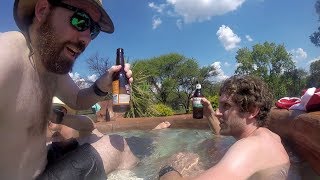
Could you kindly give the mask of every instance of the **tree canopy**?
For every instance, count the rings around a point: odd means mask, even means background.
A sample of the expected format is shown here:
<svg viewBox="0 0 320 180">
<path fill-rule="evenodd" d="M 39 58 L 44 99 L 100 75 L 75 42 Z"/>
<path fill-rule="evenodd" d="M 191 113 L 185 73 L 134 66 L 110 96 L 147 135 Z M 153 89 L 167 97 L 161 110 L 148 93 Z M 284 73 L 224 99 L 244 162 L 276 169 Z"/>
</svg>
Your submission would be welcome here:
<svg viewBox="0 0 320 180">
<path fill-rule="evenodd" d="M 197 81 L 205 87 L 210 81 L 209 79 L 217 74 L 213 66 L 209 66 L 203 67 L 199 67 L 198 63 L 195 59 L 187 58 L 182 55 L 176 53 L 172 53 L 149 59 L 136 61 L 133 67 L 133 72 L 138 71 L 142 71 L 148 75 L 148 82 L 151 86 L 150 85 L 150 90 L 154 95 L 156 101 L 166 105 L 170 106 L 175 109 L 183 108 L 187 112 L 189 111 L 190 99 L 195 89 L 195 86 Z"/>
<path fill-rule="evenodd" d="M 296 68 L 290 53 L 288 53 L 284 45 L 277 45 L 273 43 L 266 42 L 262 44 L 257 44 L 253 46 L 251 50 L 247 48 L 242 48 L 237 51 L 236 60 L 239 65 L 238 66 L 234 74 L 247 74 L 254 75 L 260 77 L 265 81 L 266 81 L 271 89 L 273 89 L 275 97 L 279 98 L 287 95 L 288 91 L 287 84 L 283 82 L 284 78 L 280 78 L 284 76 L 284 75 L 294 71 Z"/>
<path fill-rule="evenodd" d="M 320 27 L 318 27 L 318 31 L 316 31 L 312 34 L 310 35 L 310 39 L 312 43 L 316 46 L 320 47 Z M 316 13 L 319 15 L 319 22 L 320 20 L 320 0 L 317 0 L 315 4 Z"/>
<path fill-rule="evenodd" d="M 320 60 L 319 60 L 312 62 L 310 65 L 310 70 L 309 68 L 310 76 L 308 78 L 307 82 L 307 86 L 310 87 L 320 87 Z"/>
</svg>

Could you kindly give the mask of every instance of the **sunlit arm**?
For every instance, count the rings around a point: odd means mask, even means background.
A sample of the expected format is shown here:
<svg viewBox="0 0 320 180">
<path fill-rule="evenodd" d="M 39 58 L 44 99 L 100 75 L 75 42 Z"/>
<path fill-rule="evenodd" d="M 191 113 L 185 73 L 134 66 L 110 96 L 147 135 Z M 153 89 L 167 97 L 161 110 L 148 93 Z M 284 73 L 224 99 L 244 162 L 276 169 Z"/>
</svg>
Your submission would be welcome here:
<svg viewBox="0 0 320 180">
<path fill-rule="evenodd" d="M 206 98 L 202 98 L 202 101 L 201 101 L 204 107 L 203 112 L 204 116 L 207 118 L 208 122 L 209 125 L 213 133 L 217 135 L 220 134 L 220 127 L 219 125 L 220 123 L 218 119 L 215 115 L 215 113 L 210 102 Z"/>
</svg>

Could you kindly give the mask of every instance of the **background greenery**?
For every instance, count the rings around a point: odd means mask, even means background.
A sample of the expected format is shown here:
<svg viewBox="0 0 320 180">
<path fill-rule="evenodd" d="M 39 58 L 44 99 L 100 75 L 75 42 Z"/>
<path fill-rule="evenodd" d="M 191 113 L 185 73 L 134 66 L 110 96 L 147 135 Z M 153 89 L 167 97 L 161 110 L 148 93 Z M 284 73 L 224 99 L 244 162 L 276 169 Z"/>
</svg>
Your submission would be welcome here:
<svg viewBox="0 0 320 180">
<path fill-rule="evenodd" d="M 200 67 L 197 60 L 176 53 L 173 53 L 147 59 L 135 60 L 132 64 L 132 68 L 134 81 L 132 85 L 131 110 L 124 115 L 128 117 L 168 116 L 175 114 L 190 113 L 191 109 L 191 99 L 197 82 L 201 83 L 204 96 L 211 102 L 214 108 L 218 108 L 218 91 L 221 82 L 213 81 L 217 74 L 216 69 L 212 66 L 208 66 Z M 235 57 L 239 65 L 234 73 L 238 75 L 248 74 L 261 77 L 271 88 L 274 94 L 275 100 L 285 96 L 294 97 L 300 97 L 303 89 L 310 87 L 319 87 L 320 83 L 320 60 L 311 63 L 309 72 L 302 69 L 297 69 L 292 59 L 292 55 L 288 52 L 283 44 L 278 44 L 267 42 L 261 44 L 256 44 L 251 48 L 245 47 L 238 50 Z M 102 74 L 97 71 L 105 71 L 108 67 L 108 59 L 99 58 L 97 54 L 88 60 L 89 67 L 94 73 Z M 92 67 L 106 66 L 104 68 L 92 68 Z"/>
<path fill-rule="evenodd" d="M 204 95 L 211 103 L 214 108 L 218 108 L 218 91 L 221 82 L 214 81 L 214 77 L 218 75 L 216 69 L 211 65 L 200 67 L 196 59 L 185 57 L 183 54 L 171 53 L 156 57 L 152 57 L 148 59 L 138 59 L 133 61 L 132 68 L 134 81 L 132 85 L 131 106 L 131 110 L 124 115 L 127 117 L 168 116 L 175 114 L 190 113 L 191 109 L 191 105 L 190 100 L 194 92 L 196 83 L 199 82 L 202 86 L 202 91 Z M 278 44 L 271 42 L 265 42 L 261 44 L 255 44 L 254 46 L 241 48 L 237 51 L 235 59 L 239 65 L 233 74 L 240 75 L 247 74 L 257 76 L 263 79 L 269 86 L 273 93 L 276 100 L 282 97 L 300 97 L 302 90 L 311 87 L 320 87 L 320 59 L 311 63 L 308 71 L 296 67 L 291 55 L 286 49 L 284 44 Z M 94 73 L 101 75 L 110 67 L 109 59 L 100 57 L 96 54 L 87 60 L 90 70 Z M 310 41 L 316 46 L 320 46 L 320 26 L 317 31 L 310 35 Z M 316 11 L 320 18 L 320 0 L 317 0 L 315 4 Z"/>
</svg>

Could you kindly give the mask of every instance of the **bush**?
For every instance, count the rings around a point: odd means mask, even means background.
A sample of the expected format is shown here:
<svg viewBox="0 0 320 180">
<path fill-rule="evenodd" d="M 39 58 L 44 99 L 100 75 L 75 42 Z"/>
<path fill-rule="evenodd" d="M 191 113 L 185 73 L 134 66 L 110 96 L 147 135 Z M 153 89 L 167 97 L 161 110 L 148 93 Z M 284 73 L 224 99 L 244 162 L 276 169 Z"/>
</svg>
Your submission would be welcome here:
<svg viewBox="0 0 320 180">
<path fill-rule="evenodd" d="M 164 116 L 170 116 L 174 115 L 174 113 L 173 109 L 163 104 L 155 104 L 157 105 L 153 105 L 152 108 L 158 113 L 154 116 L 159 116 L 157 117 Z"/>
<path fill-rule="evenodd" d="M 206 99 L 208 99 L 208 102 L 209 100 L 214 110 L 218 108 L 218 97 L 219 99 L 218 95 L 212 95 L 214 96 L 210 96 Z"/>
</svg>

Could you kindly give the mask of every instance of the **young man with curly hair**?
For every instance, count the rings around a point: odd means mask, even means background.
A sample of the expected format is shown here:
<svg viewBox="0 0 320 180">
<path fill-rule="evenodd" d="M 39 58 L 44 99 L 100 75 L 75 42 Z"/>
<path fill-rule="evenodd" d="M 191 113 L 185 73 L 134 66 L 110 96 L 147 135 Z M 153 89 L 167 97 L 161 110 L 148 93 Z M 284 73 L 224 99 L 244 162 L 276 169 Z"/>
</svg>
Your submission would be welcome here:
<svg viewBox="0 0 320 180">
<path fill-rule="evenodd" d="M 203 98 L 202 102 L 204 106 L 204 114 L 208 119 L 209 123 L 215 133 L 228 136 L 232 136 L 237 139 L 236 143 L 231 146 L 220 162 L 203 173 L 196 177 L 192 177 L 192 179 L 238 179 L 286 179 L 290 165 L 289 158 L 279 136 L 268 129 L 263 127 L 265 123 L 268 114 L 272 105 L 272 96 L 266 84 L 261 79 L 250 76 L 232 76 L 223 83 L 219 93 L 219 107 L 217 111 L 214 111 L 210 103 L 207 99 Z M 159 171 L 160 180 L 175 179 L 185 179 L 172 167 L 168 166 Z"/>
</svg>

